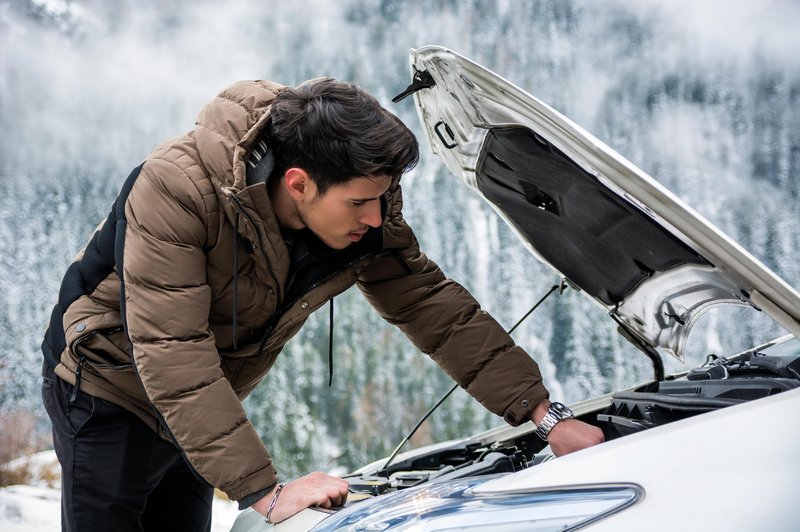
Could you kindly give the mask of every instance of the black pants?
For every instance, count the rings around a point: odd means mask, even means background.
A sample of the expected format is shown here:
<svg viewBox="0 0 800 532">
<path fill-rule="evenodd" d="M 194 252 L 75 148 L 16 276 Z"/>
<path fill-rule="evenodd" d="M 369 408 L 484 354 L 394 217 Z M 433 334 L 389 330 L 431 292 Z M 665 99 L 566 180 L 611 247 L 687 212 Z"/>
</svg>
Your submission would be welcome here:
<svg viewBox="0 0 800 532">
<path fill-rule="evenodd" d="M 210 531 L 213 488 L 194 475 L 175 446 L 161 439 L 135 415 L 107 401 L 79 392 L 71 405 L 69 401 L 73 387 L 55 375 L 46 361 L 43 370 L 43 401 L 52 422 L 54 445 L 62 470 L 62 530 L 67 531 L 193 531 Z"/>
</svg>

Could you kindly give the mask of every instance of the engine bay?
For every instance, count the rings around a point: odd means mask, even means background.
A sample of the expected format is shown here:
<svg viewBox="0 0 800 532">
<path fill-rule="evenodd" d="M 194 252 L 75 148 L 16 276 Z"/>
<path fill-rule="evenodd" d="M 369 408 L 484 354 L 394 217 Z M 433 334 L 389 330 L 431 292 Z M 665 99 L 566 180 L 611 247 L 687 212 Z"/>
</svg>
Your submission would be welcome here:
<svg viewBox="0 0 800 532">
<path fill-rule="evenodd" d="M 601 428 L 607 441 L 719 409 L 783 392 L 800 386 L 800 339 L 788 336 L 729 358 L 709 354 L 703 365 L 680 375 L 642 385 L 630 390 L 614 393 L 606 407 L 578 414 L 578 419 Z M 555 458 L 548 446 L 533 433 L 534 427 L 529 423 L 521 430 L 510 429 L 493 431 L 469 440 L 431 446 L 429 451 L 410 453 L 386 466 L 379 461 L 375 467 L 368 466 L 345 478 L 349 481 L 351 494 L 349 501 L 353 501 L 434 481 L 449 480 L 492 474 L 515 472 Z"/>
</svg>

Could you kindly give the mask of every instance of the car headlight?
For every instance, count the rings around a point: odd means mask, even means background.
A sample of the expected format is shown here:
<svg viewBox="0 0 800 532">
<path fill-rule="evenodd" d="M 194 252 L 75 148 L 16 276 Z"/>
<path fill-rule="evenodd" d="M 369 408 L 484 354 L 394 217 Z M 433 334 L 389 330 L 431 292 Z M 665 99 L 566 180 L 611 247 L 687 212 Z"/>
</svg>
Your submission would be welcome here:
<svg viewBox="0 0 800 532">
<path fill-rule="evenodd" d="M 514 492 L 486 495 L 475 493 L 475 487 L 497 476 L 466 479 L 407 489 L 356 504 L 341 511 L 326 519 L 312 530 L 319 532 L 342 530 L 353 532 L 410 531 L 418 532 L 455 530 L 464 531 L 492 530 L 538 532 L 574 530 L 630 506 L 644 496 L 642 487 L 630 484 L 598 485 L 579 486 L 547 491 Z"/>
</svg>

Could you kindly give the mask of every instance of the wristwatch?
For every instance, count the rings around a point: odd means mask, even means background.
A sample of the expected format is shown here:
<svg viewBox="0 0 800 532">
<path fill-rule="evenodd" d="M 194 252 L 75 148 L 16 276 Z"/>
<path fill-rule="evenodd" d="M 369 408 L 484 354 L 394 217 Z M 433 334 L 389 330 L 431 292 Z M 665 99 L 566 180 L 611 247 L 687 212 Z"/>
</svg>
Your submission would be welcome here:
<svg viewBox="0 0 800 532">
<path fill-rule="evenodd" d="M 552 402 L 550 405 L 546 414 L 535 430 L 535 434 L 545 441 L 553 427 L 559 422 L 565 419 L 572 419 L 575 417 L 573 411 L 565 405 L 559 402 Z"/>
</svg>

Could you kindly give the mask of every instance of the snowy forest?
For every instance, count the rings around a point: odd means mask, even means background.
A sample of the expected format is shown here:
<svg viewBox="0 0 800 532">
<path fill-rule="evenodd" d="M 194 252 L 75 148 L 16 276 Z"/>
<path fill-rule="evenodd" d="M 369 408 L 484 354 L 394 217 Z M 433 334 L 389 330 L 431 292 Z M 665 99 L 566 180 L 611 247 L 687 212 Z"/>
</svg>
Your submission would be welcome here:
<svg viewBox="0 0 800 532">
<path fill-rule="evenodd" d="M 49 428 L 40 399 L 41 339 L 65 269 L 106 215 L 126 175 L 162 140 L 193 128 L 197 111 L 220 90 L 238 79 L 270 79 L 289 85 L 322 75 L 358 82 L 425 140 L 411 98 L 393 105 L 390 98 L 409 84 L 408 50 L 430 44 L 444 45 L 493 70 L 559 110 L 661 182 L 749 250 L 794 287 L 800 286 L 800 67 L 800 5 L 794 1 L 714 1 L 424 0 L 366 0 L 290 2 L 184 0 L 0 0 L 0 417 L 27 420 L 29 441 L 46 448 Z M 319 311 L 285 349 L 272 371 L 244 403 L 284 478 L 315 470 L 344 472 L 386 455 L 452 383 L 445 374 L 374 312 L 356 289 L 336 298 L 333 385 L 328 387 L 328 315 Z M 405 215 L 427 254 L 475 295 L 487 311 L 509 328 L 560 278 L 529 255 L 494 212 L 451 175 L 423 143 L 421 163 L 404 178 Z M 569 402 L 632 385 L 653 375 L 649 360 L 617 335 L 614 322 L 581 294 L 571 290 L 551 297 L 514 332 L 514 338 L 539 362 L 552 396 Z M 784 333 L 757 315 L 717 310 L 708 313 L 691 335 L 687 365 L 670 361 L 669 370 L 688 369 L 711 352 L 727 354 Z M 503 423 L 459 389 L 412 439 L 413 446 L 469 434 Z"/>
</svg>

